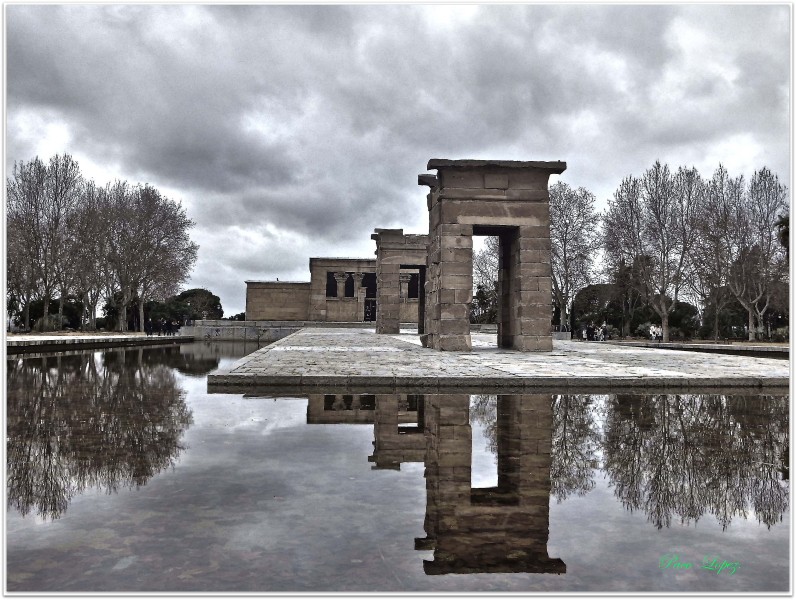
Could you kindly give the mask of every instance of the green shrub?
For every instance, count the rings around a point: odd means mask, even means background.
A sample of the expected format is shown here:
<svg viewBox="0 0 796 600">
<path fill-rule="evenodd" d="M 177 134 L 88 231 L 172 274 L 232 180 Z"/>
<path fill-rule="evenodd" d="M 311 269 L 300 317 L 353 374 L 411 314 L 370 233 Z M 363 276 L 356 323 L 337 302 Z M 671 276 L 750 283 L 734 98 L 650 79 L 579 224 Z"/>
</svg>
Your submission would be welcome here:
<svg viewBox="0 0 796 600">
<path fill-rule="evenodd" d="M 62 329 L 63 325 L 68 324 L 68 320 L 65 316 L 62 320 L 57 314 L 51 314 L 46 317 L 37 318 L 32 330 L 39 332 L 56 331 Z"/>
<path fill-rule="evenodd" d="M 669 340 L 672 341 L 678 340 L 678 341 L 686 339 L 683 331 L 678 327 L 669 327 Z"/>
<path fill-rule="evenodd" d="M 648 321 L 641 324 L 637 327 L 635 332 L 637 336 L 647 339 L 651 338 L 650 337 L 650 328 L 652 325 L 652 323 Z"/>
</svg>

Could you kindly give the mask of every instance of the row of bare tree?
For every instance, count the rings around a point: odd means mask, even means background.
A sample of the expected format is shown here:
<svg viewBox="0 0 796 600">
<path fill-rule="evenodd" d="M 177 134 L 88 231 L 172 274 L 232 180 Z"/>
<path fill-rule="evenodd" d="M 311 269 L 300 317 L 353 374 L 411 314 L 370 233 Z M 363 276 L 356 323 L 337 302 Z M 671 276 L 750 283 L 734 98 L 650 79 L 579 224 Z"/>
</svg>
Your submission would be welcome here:
<svg viewBox="0 0 796 600">
<path fill-rule="evenodd" d="M 581 395 L 553 395 L 551 403 L 552 421 L 550 463 L 551 495 L 560 502 L 571 496 L 584 496 L 594 489 L 601 470 L 619 502 L 630 511 L 642 511 L 657 529 L 669 528 L 673 522 L 683 524 L 696 523 L 703 515 L 712 514 L 724 530 L 736 519 L 752 514 L 768 528 L 782 521 L 789 508 L 789 396 L 730 396 L 718 394 Z M 470 422 L 482 424 L 490 452 L 497 453 L 500 430 L 498 419 L 499 395 L 476 395 L 471 397 Z"/>
<path fill-rule="evenodd" d="M 707 181 L 693 168 L 681 167 L 674 173 L 665 165 L 657 162 L 639 178 L 631 176 L 624 179 L 610 201 L 602 222 L 607 268 L 613 273 L 627 267 L 631 269 L 630 284 L 661 319 L 664 341 L 668 341 L 668 320 L 679 298 L 685 295 L 715 307 L 716 319 L 724 306 L 734 297 L 748 312 L 748 336 L 753 341 L 762 327 L 776 284 L 788 280 L 788 259 L 785 247 L 780 243 L 777 224 L 788 211 L 787 189 L 771 171 L 765 167 L 755 172 L 747 183 L 742 176 L 732 178 L 721 164 Z"/>
<path fill-rule="evenodd" d="M 669 340 L 669 317 L 679 300 L 688 299 L 704 308 L 710 304 L 715 308 L 716 332 L 720 313 L 734 298 L 747 310 L 749 339 L 753 340 L 761 329 L 775 288 L 788 280 L 787 243 L 780 243 L 783 230 L 788 231 L 788 191 L 775 174 L 765 167 L 754 173 L 748 183 L 743 176 L 731 177 L 721 164 L 709 179 L 702 178 L 696 169 L 681 167 L 675 172 L 658 161 L 639 178 L 630 175 L 621 182 L 603 215 L 594 210 L 595 196 L 583 187 L 574 189 L 562 181 L 550 187 L 552 292 L 555 305 L 559 308 L 562 326 L 569 323 L 572 302 L 579 291 L 599 279 L 625 287 L 631 301 L 647 303 L 661 319 L 664 342 Z M 498 238 L 489 238 L 483 250 L 474 255 L 474 277 L 476 302 L 493 294 L 498 271 Z"/>
<path fill-rule="evenodd" d="M 47 164 L 37 157 L 27 162 L 15 163 L 12 175 L 7 181 L 7 278 L 9 295 L 23 307 L 25 330 L 30 326 L 28 309 L 32 300 L 42 299 L 44 303 L 43 327 L 47 327 L 50 299 L 60 298 L 58 327 L 63 316 L 63 301 L 69 295 L 77 297 L 85 308 L 83 323 L 90 328 L 94 327 L 97 307 L 101 299 L 119 304 L 120 315 L 125 315 L 132 300 L 138 298 L 139 322 L 143 328 L 143 308 L 145 300 L 160 300 L 174 294 L 190 273 L 196 260 L 198 246 L 190 240 L 189 231 L 194 225 L 180 204 L 165 197 L 155 187 L 119 181 L 102 186 L 83 177 L 78 164 L 69 154 L 53 156 Z M 120 318 L 119 331 L 127 330 L 127 318 Z"/>
</svg>

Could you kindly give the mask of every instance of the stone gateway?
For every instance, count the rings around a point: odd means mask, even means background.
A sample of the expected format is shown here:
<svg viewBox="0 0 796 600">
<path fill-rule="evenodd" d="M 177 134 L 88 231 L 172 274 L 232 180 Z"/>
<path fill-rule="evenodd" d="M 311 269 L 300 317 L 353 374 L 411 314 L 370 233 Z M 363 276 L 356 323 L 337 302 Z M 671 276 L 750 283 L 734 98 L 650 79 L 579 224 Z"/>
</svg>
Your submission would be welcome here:
<svg viewBox="0 0 796 600">
<path fill-rule="evenodd" d="M 498 347 L 525 351 L 552 351 L 551 248 L 548 183 L 550 175 L 562 173 L 567 167 L 565 162 L 523 162 L 519 161 L 430 159 L 426 168 L 437 170 L 437 176 L 425 174 L 419 176 L 417 184 L 428 186 L 429 242 L 426 271 L 426 298 L 424 346 L 441 350 L 471 351 L 469 312 L 473 286 L 472 235 L 498 236 L 500 242 L 498 285 Z"/>
</svg>

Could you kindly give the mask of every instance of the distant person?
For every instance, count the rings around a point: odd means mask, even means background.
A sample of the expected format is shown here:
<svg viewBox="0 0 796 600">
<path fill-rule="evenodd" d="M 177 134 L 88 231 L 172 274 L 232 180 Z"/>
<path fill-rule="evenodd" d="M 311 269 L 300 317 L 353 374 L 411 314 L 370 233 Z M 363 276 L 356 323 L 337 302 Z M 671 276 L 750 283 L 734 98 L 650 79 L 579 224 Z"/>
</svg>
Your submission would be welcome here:
<svg viewBox="0 0 796 600">
<path fill-rule="evenodd" d="M 153 324 L 151 318 L 149 318 L 146 323 L 145 326 L 145 333 L 148 337 L 153 335 Z"/>
</svg>

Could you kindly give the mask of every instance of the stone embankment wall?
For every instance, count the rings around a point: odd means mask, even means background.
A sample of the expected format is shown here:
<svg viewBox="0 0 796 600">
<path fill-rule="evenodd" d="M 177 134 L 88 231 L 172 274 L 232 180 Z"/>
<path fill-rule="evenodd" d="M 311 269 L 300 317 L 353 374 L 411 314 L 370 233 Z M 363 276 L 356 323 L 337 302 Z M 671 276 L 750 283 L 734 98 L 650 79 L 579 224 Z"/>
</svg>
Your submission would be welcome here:
<svg viewBox="0 0 796 600">
<path fill-rule="evenodd" d="M 251 341 L 268 344 L 283 338 L 305 327 L 332 328 L 362 328 L 371 329 L 375 326 L 373 322 L 336 322 L 300 321 L 270 321 L 262 320 L 252 321 L 198 320 L 191 326 L 182 326 L 179 332 L 181 336 L 193 336 L 195 340 L 199 341 L 211 339 L 230 341 Z M 471 324 L 471 331 L 488 334 L 497 332 L 497 325 L 491 324 Z M 410 320 L 402 322 L 400 326 L 401 332 L 416 331 L 417 325 Z"/>
<path fill-rule="evenodd" d="M 302 321 L 239 321 L 217 320 L 198 320 L 191 326 L 183 326 L 179 329 L 181 335 L 193 336 L 197 341 L 210 339 L 240 341 L 254 341 L 267 344 L 283 338 L 305 327 L 360 328 L 373 328 L 374 324 L 366 322 L 353 323 Z"/>
<path fill-rule="evenodd" d="M 309 320 L 310 282 L 279 282 L 247 281 L 246 306 L 246 314 L 256 317 L 267 316 L 271 320 L 298 321 Z"/>
</svg>

